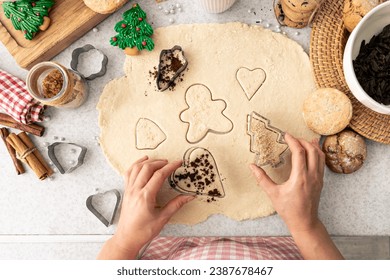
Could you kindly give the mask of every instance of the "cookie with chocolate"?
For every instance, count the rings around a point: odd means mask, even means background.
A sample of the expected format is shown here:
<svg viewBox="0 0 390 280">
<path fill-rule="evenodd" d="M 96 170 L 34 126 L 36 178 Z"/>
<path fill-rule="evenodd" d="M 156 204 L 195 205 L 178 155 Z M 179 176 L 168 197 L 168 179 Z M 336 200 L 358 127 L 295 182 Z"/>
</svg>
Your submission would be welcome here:
<svg viewBox="0 0 390 280">
<path fill-rule="evenodd" d="M 291 20 L 291 19 L 287 17 L 282 8 L 282 6 L 280 2 L 276 4 L 274 11 L 277 19 L 280 24 L 283 25 L 294 28 L 302 28 L 306 27 L 308 23 L 306 22 L 295 22 Z"/>
<path fill-rule="evenodd" d="M 311 12 L 315 10 L 319 4 L 320 2 L 320 0 L 281 0 L 291 10 L 297 12 L 303 12 L 301 13 L 307 12 Z"/>
<path fill-rule="evenodd" d="M 286 1 L 281 0 L 281 3 L 282 9 L 285 15 L 291 20 L 295 22 L 308 22 L 312 15 L 314 11 L 315 10 L 305 12 L 294 10 L 291 9 L 286 3 Z"/>
</svg>

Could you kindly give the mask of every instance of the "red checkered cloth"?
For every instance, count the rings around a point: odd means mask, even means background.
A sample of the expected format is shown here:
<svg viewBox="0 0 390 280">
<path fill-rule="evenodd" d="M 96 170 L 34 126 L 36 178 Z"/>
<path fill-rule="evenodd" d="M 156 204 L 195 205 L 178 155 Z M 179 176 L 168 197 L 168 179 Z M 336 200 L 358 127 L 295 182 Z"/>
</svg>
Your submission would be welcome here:
<svg viewBox="0 0 390 280">
<path fill-rule="evenodd" d="M 5 112 L 17 121 L 24 124 L 28 124 L 33 122 L 42 121 L 42 117 L 44 108 L 44 105 L 34 99 L 28 92 L 26 86 L 24 82 L 18 78 L 11 75 L 4 71 L 0 70 L 0 107 L 5 110 Z"/>
<path fill-rule="evenodd" d="M 140 257 L 143 260 L 292 260 L 303 259 L 295 243 L 291 237 L 199 237 L 156 237 L 149 245 Z"/>
</svg>

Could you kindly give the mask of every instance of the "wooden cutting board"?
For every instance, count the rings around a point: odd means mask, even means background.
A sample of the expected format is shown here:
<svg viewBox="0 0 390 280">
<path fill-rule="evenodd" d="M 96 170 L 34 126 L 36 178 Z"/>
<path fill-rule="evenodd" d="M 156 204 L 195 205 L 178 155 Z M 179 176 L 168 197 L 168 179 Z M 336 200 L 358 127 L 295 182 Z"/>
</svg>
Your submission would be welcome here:
<svg viewBox="0 0 390 280">
<path fill-rule="evenodd" d="M 99 14 L 94 12 L 86 6 L 82 0 L 56 0 L 55 4 L 50 12 L 51 24 L 49 28 L 44 32 L 40 32 L 30 41 L 25 39 L 21 31 L 15 30 L 10 20 L 5 17 L 2 7 L 0 5 L 0 39 L 14 58 L 21 67 L 29 69 L 38 62 L 49 60 L 56 55 L 99 23 L 109 16 L 109 14 Z"/>
</svg>

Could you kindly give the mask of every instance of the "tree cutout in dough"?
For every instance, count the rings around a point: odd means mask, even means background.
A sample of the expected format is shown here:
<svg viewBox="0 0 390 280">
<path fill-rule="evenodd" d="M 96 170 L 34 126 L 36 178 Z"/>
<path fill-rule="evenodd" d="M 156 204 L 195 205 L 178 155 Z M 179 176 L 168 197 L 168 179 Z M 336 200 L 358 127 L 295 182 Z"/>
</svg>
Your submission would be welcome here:
<svg viewBox="0 0 390 280">
<path fill-rule="evenodd" d="M 245 67 L 242 67 L 237 70 L 236 74 L 236 78 L 244 92 L 249 100 L 253 99 L 252 98 L 259 90 L 264 83 L 266 79 L 266 74 L 264 70 L 260 68 L 256 68 L 251 70 Z"/>
<path fill-rule="evenodd" d="M 176 170 L 169 178 L 170 186 L 181 193 L 190 194 L 209 196 L 208 202 L 215 201 L 214 197 L 218 197 L 221 198 L 225 196 L 225 192 L 223 186 L 219 173 L 216 162 L 210 151 L 200 147 L 194 147 L 196 148 L 191 148 L 186 151 L 183 158 L 183 165 Z"/>
<path fill-rule="evenodd" d="M 183 111 L 180 115 L 180 118 L 183 122 L 188 123 L 188 128 L 186 136 L 187 141 L 192 144 L 200 142 L 209 132 L 220 134 L 225 134 L 229 132 L 233 129 L 233 124 L 231 120 L 226 117 L 223 113 L 227 106 L 226 102 L 223 100 L 213 100 L 211 92 L 205 85 L 199 84 L 194 84 L 187 89 L 185 97 L 188 108 Z"/>
<path fill-rule="evenodd" d="M 140 118 L 136 125 L 136 148 L 139 150 L 154 150 L 162 143 L 167 139 L 166 134 L 162 130 L 156 123 L 149 119 L 145 118 Z"/>
<path fill-rule="evenodd" d="M 260 166 L 271 165 L 272 167 L 276 167 L 282 163 L 283 163 L 283 159 L 282 154 L 288 150 L 288 146 L 284 140 L 283 136 L 283 132 L 276 128 L 270 125 L 270 121 L 257 113 L 253 112 L 247 116 L 247 133 L 251 136 L 250 141 L 250 151 L 256 154 L 255 161 L 255 165 Z"/>
</svg>

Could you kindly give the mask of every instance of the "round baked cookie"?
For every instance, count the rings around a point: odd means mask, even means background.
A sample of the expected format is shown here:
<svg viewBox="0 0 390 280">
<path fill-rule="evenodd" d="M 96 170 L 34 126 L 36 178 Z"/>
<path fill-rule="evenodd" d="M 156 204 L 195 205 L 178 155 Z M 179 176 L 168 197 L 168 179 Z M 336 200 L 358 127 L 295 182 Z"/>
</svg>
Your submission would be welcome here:
<svg viewBox="0 0 390 280">
<path fill-rule="evenodd" d="M 111 13 L 115 11 L 124 5 L 129 0 L 83 0 L 86 6 L 87 6 L 92 10 L 98 13 L 103 14 Z"/>
<path fill-rule="evenodd" d="M 363 164 L 366 158 L 367 154 L 367 150 L 365 142 L 363 137 L 352 131 L 346 130 L 335 135 L 327 136 L 323 143 L 322 149 L 325 154 L 326 160 L 326 164 L 333 172 L 340 173 L 349 174 L 359 169 Z"/>
<path fill-rule="evenodd" d="M 352 104 L 348 97 L 345 94 L 338 90 L 333 88 L 321 88 L 312 93 L 304 102 L 303 107 L 303 117 L 307 126 L 313 131 L 322 135 L 330 135 L 335 134 L 343 130 L 349 123 L 352 117 Z"/>
<path fill-rule="evenodd" d="M 276 5 L 275 10 L 275 15 L 278 20 L 279 23 L 286 26 L 294 28 L 304 28 L 309 23 L 305 22 L 295 22 L 288 18 L 285 14 L 283 10 L 280 2 Z"/>
<path fill-rule="evenodd" d="M 320 0 L 280 0 L 282 1 L 292 10 L 298 12 L 310 12 L 314 10 L 317 6 L 319 4 Z M 363 1 L 365 0 L 361 0 Z"/>
<path fill-rule="evenodd" d="M 345 0 L 344 2 L 343 13 L 343 20 L 346 28 L 350 33 L 353 30 L 363 17 L 365 15 L 372 9 L 378 5 L 386 1 L 387 0 L 368 0 L 370 1 L 364 0 Z"/>
<path fill-rule="evenodd" d="M 286 2 L 282 0 L 281 3 L 282 9 L 285 15 L 290 19 L 295 22 L 308 22 L 314 10 L 313 11 L 305 12 L 299 12 L 295 11 L 288 7 L 285 3 Z"/>
</svg>

